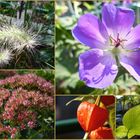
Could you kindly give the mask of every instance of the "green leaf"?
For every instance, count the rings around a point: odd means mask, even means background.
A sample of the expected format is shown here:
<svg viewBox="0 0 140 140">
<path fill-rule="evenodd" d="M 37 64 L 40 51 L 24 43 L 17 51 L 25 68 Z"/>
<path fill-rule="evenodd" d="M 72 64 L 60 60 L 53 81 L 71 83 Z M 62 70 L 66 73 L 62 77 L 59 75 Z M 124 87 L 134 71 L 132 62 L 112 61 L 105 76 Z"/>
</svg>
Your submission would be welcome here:
<svg viewBox="0 0 140 140">
<path fill-rule="evenodd" d="M 61 78 L 65 79 L 63 78 L 67 77 L 71 76 L 71 74 L 67 68 L 63 65 L 62 66 L 59 62 L 59 64 L 57 64 L 56 69 L 56 78 L 58 78 L 63 79 Z"/>
<path fill-rule="evenodd" d="M 71 100 L 67 103 L 66 102 L 66 106 L 70 104 L 74 101 L 82 101 L 84 97 L 82 95 L 81 97 L 77 97 Z"/>
<path fill-rule="evenodd" d="M 63 82 L 61 86 L 64 87 L 68 87 L 75 88 L 79 80 L 78 73 L 75 73 L 71 75 L 71 77 L 66 79 L 65 82 Z"/>
<path fill-rule="evenodd" d="M 129 131 L 128 136 L 129 139 L 136 135 L 135 132 L 131 131 Z"/>
<path fill-rule="evenodd" d="M 140 105 L 138 105 L 132 108 L 126 112 L 123 118 L 123 122 L 124 126 L 128 129 L 129 133 L 128 131 L 128 138 L 130 138 L 134 136 L 135 135 L 140 135 Z"/>
<path fill-rule="evenodd" d="M 117 126 L 116 133 L 116 137 L 119 138 L 125 138 L 127 135 L 128 129 L 124 126 L 119 126 L 118 128 Z"/>
<path fill-rule="evenodd" d="M 80 96 L 73 99 L 69 101 L 66 105 L 66 106 L 73 102 L 74 101 L 87 101 L 91 103 L 94 103 L 95 101 L 95 100 L 94 96 L 90 95 L 92 96 L 86 95 L 88 96 Z"/>
<path fill-rule="evenodd" d="M 115 136 L 115 130 L 116 126 L 115 119 L 115 109 L 113 105 L 112 108 L 109 109 L 109 122 L 111 129 L 112 127 L 113 133 Z"/>
</svg>

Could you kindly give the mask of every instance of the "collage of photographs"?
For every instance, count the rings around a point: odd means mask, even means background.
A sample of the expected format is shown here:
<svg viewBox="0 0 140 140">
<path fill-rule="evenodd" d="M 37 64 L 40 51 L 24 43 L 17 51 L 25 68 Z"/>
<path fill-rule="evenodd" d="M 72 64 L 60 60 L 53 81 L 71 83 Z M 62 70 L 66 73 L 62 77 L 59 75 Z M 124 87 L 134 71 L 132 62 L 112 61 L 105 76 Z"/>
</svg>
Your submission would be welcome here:
<svg viewBox="0 0 140 140">
<path fill-rule="evenodd" d="M 140 0 L 0 0 L 0 92 L 0 139 L 79 139 L 90 140 L 99 139 L 140 139 Z"/>
</svg>

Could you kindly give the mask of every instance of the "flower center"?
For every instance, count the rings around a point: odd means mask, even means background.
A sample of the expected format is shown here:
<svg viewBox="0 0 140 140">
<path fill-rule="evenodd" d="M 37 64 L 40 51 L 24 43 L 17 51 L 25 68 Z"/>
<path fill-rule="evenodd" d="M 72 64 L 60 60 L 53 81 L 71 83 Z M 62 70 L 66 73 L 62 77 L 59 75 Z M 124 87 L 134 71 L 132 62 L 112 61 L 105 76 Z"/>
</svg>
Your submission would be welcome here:
<svg viewBox="0 0 140 140">
<path fill-rule="evenodd" d="M 117 35 L 117 38 L 112 38 L 114 37 L 110 36 L 110 46 L 114 47 L 111 49 L 111 52 L 115 55 L 113 56 L 118 56 L 121 52 L 125 51 L 124 47 L 122 46 L 124 46 L 124 42 L 128 40 L 122 39 L 119 37 L 119 32 Z"/>
<path fill-rule="evenodd" d="M 123 43 L 128 40 L 123 39 L 120 39 L 119 34 L 118 32 L 117 37 L 115 40 L 111 35 L 110 38 L 110 42 L 111 46 L 115 46 L 113 47 L 118 48 L 120 45 L 123 49 Z"/>
</svg>

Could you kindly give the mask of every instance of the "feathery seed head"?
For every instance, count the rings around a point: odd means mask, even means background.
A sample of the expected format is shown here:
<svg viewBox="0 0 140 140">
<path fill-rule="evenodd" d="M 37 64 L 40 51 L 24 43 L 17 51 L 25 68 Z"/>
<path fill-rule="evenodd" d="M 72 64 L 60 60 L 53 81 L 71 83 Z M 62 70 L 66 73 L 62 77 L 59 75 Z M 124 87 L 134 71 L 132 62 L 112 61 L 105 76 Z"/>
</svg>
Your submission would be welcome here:
<svg viewBox="0 0 140 140">
<path fill-rule="evenodd" d="M 2 66 L 8 64 L 12 57 L 12 56 L 11 52 L 7 49 L 3 49 L 5 50 L 0 50 L 0 66 Z"/>
<path fill-rule="evenodd" d="M 5 25 L 7 26 L 1 27 L 0 32 L 0 40 L 4 42 L 8 42 L 13 50 L 21 51 L 22 50 L 25 48 L 28 50 L 33 50 L 35 47 L 36 46 L 38 45 L 37 36 L 38 35 L 35 35 L 30 31 L 23 28 L 20 28 L 14 25 L 12 26 Z"/>
</svg>

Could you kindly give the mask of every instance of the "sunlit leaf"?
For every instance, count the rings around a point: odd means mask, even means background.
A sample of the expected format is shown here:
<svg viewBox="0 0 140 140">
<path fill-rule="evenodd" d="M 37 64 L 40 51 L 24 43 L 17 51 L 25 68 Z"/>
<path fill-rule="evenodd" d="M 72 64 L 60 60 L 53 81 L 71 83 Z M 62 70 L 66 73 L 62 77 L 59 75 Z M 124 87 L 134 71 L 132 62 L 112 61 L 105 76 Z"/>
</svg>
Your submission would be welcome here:
<svg viewBox="0 0 140 140">
<path fill-rule="evenodd" d="M 140 135 L 140 105 L 138 105 L 132 108 L 126 112 L 123 118 L 123 122 L 124 126 L 128 129 L 128 138 L 130 138 L 135 135 Z"/>
<path fill-rule="evenodd" d="M 111 128 L 112 128 L 114 134 L 115 136 L 115 130 L 116 126 L 115 119 L 115 109 L 113 105 L 112 107 L 109 111 L 109 123 Z"/>
<path fill-rule="evenodd" d="M 124 126 L 119 126 L 118 128 L 117 126 L 116 133 L 116 137 L 121 138 L 123 138 L 127 136 L 128 129 Z"/>
</svg>

